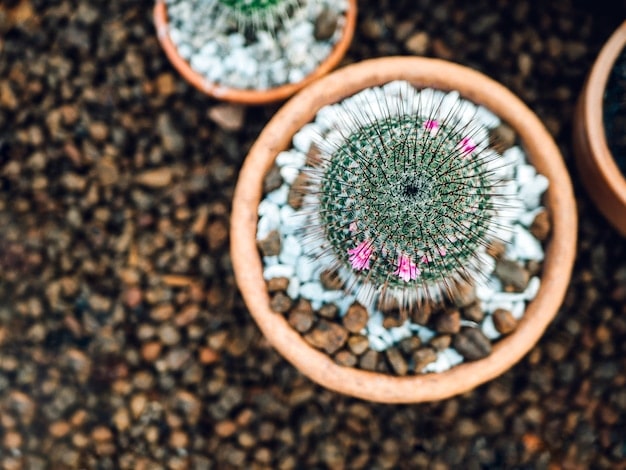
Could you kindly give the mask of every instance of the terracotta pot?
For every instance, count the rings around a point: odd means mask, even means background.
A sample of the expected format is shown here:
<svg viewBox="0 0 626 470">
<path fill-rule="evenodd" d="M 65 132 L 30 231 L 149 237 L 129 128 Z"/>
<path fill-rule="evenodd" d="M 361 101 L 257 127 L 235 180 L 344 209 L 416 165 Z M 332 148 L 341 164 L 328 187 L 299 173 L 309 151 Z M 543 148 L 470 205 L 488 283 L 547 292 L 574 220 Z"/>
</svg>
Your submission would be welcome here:
<svg viewBox="0 0 626 470">
<path fill-rule="evenodd" d="M 345 54 L 352 40 L 356 24 L 357 8 L 356 0 L 349 0 L 349 6 L 345 19 L 345 24 L 342 37 L 335 45 L 329 56 L 310 74 L 298 83 L 292 83 L 265 90 L 237 89 L 209 82 L 203 76 L 192 69 L 188 62 L 179 55 L 176 45 L 171 41 L 168 31 L 167 7 L 164 0 L 157 0 L 153 12 L 154 20 L 158 39 L 166 55 L 173 65 L 184 78 L 197 89 L 210 96 L 220 100 L 249 105 L 257 105 L 280 101 L 286 99 L 311 82 L 325 75 L 338 65 Z"/>
<path fill-rule="evenodd" d="M 577 217 L 571 182 L 557 146 L 538 118 L 522 102 L 503 86 L 477 72 L 462 66 L 435 59 L 394 57 L 367 61 L 346 67 L 312 84 L 285 104 L 263 130 L 244 163 L 234 195 L 231 223 L 231 253 L 236 280 L 250 312 L 269 341 L 288 361 L 313 380 L 332 390 L 369 400 L 391 403 L 405 403 L 439 400 L 467 391 L 501 374 L 522 358 L 538 340 L 557 312 L 567 289 L 575 256 Z M 398 79 L 407 80 L 419 88 L 428 87 L 444 90 L 458 90 L 463 97 L 475 103 L 484 105 L 514 128 L 523 142 L 529 160 L 551 183 L 543 199 L 552 219 L 552 234 L 546 248 L 541 287 L 536 297 L 529 305 L 515 332 L 495 344 L 491 355 L 477 362 L 466 362 L 445 372 L 401 377 L 340 366 L 327 355 L 313 348 L 288 323 L 282 315 L 272 312 L 269 306 L 270 300 L 264 279 L 262 261 L 256 245 L 257 207 L 262 197 L 263 180 L 279 152 L 290 147 L 292 137 L 303 125 L 312 120 L 319 109 L 369 87 L 377 86 Z"/>
<path fill-rule="evenodd" d="M 600 211 L 621 234 L 626 236 L 626 179 L 618 167 L 607 143 L 603 121 L 603 99 L 609 75 L 618 56 L 626 45 L 626 21 L 613 34 L 600 52 L 588 76 L 578 101 L 573 126 L 574 151 L 580 176 L 586 189 Z"/>
</svg>

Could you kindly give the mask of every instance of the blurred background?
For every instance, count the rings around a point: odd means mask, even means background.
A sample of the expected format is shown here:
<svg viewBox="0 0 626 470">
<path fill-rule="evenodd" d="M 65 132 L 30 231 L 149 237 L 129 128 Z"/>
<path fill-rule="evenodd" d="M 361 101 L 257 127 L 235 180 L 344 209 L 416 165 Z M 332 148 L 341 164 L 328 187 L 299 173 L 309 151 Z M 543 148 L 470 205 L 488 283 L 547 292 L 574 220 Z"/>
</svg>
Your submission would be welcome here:
<svg viewBox="0 0 626 470">
<path fill-rule="evenodd" d="M 572 160 L 571 125 L 576 98 L 600 46 L 626 17 L 625 1 L 360 0 L 357 33 L 343 63 L 396 54 L 445 58 L 480 70 L 510 88 L 538 114 L 559 145 L 573 179 L 580 215 L 578 257 L 571 285 L 561 311 L 537 346 L 511 371 L 465 395 L 437 403 L 407 406 L 379 405 L 341 396 L 314 385 L 271 349 L 249 316 L 234 283 L 228 250 L 230 202 L 239 169 L 252 142 L 279 105 L 245 108 L 210 100 L 183 81 L 169 63 L 158 44 L 152 22 L 153 1 L 3 0 L 0 4 L 0 469 L 223 469 L 236 468 L 395 469 L 542 469 L 626 468 L 626 244 L 601 217 L 582 188 Z"/>
</svg>

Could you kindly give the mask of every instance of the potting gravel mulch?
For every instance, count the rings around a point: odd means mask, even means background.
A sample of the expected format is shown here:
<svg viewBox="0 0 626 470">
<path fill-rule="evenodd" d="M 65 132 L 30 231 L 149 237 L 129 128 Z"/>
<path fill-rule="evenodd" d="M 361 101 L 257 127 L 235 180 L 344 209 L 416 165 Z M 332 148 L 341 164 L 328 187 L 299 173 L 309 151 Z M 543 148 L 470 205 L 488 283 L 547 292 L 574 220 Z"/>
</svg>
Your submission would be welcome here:
<svg viewBox="0 0 626 470">
<path fill-rule="evenodd" d="M 559 144 L 573 178 L 581 219 L 576 267 L 562 310 L 536 347 L 509 372 L 469 393 L 437 403 L 407 406 L 379 405 L 341 396 L 313 384 L 273 351 L 251 319 L 235 287 L 228 251 L 230 203 L 238 172 L 249 147 L 278 106 L 243 108 L 210 100 L 182 81 L 167 61 L 158 44 L 151 21 L 153 2 L 8 0 L 0 3 L 0 469 L 141 469 L 306 468 L 553 469 L 622 468 L 626 465 L 626 244 L 601 217 L 581 187 L 572 159 L 571 123 L 576 97 L 599 48 L 626 15 L 620 2 L 557 0 L 549 2 L 479 0 L 475 2 L 361 0 L 357 34 L 344 63 L 391 54 L 411 54 L 445 58 L 474 67 L 510 87 L 539 115 Z"/>
</svg>

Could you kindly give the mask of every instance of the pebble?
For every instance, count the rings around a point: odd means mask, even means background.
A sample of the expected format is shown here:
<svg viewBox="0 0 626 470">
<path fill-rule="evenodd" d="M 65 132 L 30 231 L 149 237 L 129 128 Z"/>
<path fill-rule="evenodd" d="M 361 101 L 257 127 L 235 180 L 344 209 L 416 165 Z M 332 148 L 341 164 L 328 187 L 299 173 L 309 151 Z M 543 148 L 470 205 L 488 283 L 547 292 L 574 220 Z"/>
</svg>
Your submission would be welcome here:
<svg viewBox="0 0 626 470">
<path fill-rule="evenodd" d="M 368 337 L 360 334 L 350 335 L 347 342 L 349 348 L 351 352 L 358 356 L 362 354 L 367 351 L 369 346 L 369 342 Z"/>
<path fill-rule="evenodd" d="M 240 131 L 243 127 L 245 119 L 245 107 L 240 105 L 228 104 L 219 104 L 210 108 L 208 112 L 209 118 L 218 125 L 221 129 L 232 132 Z"/>
<path fill-rule="evenodd" d="M 412 358 L 413 367 L 416 372 L 420 372 L 427 366 L 437 360 L 437 352 L 433 349 L 429 347 L 421 347 L 413 353 Z"/>
<path fill-rule="evenodd" d="M 496 262 L 495 274 L 502 282 L 505 287 L 509 286 L 516 292 L 523 292 L 527 287 L 530 277 L 530 273 L 522 266 L 517 262 L 505 259 L 501 259 Z"/>
<path fill-rule="evenodd" d="M 434 328 L 438 333 L 447 334 L 455 334 L 459 332 L 461 328 L 460 316 L 460 312 L 457 308 L 453 310 L 450 310 L 441 312 L 436 315 L 434 319 Z"/>
<path fill-rule="evenodd" d="M 135 178 L 135 181 L 139 184 L 146 187 L 155 189 L 166 187 L 171 184 L 173 177 L 173 173 L 171 169 L 167 167 L 161 167 L 139 173 Z"/>
<path fill-rule="evenodd" d="M 325 41 L 331 39 L 337 29 L 339 20 L 339 16 L 337 12 L 330 8 L 324 7 L 316 19 L 314 27 L 314 37 L 316 41 Z"/>
<path fill-rule="evenodd" d="M 346 343 L 348 336 L 347 330 L 335 322 L 330 322 L 326 320 L 320 320 L 314 328 L 314 329 L 305 335 L 304 338 L 315 347 L 324 351 L 329 354 L 333 354 L 341 348 Z"/>
<path fill-rule="evenodd" d="M 289 324 L 296 330 L 301 333 L 305 333 L 310 330 L 314 323 L 315 319 L 312 310 L 308 311 L 297 308 L 292 310 L 289 314 L 288 319 Z"/>
<path fill-rule="evenodd" d="M 491 351 L 491 343 L 481 330 L 476 328 L 463 328 L 460 333 L 454 336 L 453 343 L 454 348 L 467 360 L 471 361 L 481 359 L 489 355 Z"/>
<path fill-rule="evenodd" d="M 353 333 L 359 333 L 364 330 L 367 324 L 369 317 L 367 310 L 360 304 L 355 302 L 350 306 L 345 314 L 342 319 L 343 326 L 349 331 Z"/>
<path fill-rule="evenodd" d="M 493 313 L 493 321 L 494 325 L 498 332 L 504 335 L 510 334 L 516 329 L 517 325 L 517 321 L 513 315 L 509 310 L 498 308 Z"/>
<path fill-rule="evenodd" d="M 394 347 L 386 349 L 385 354 L 387 359 L 396 375 L 403 376 L 408 373 L 409 367 L 407 362 L 400 351 Z"/>
<path fill-rule="evenodd" d="M 430 43 L 430 38 L 427 32 L 421 31 L 413 34 L 406 40 L 404 44 L 407 51 L 413 54 L 420 56 L 425 55 L 429 47 Z"/>
</svg>

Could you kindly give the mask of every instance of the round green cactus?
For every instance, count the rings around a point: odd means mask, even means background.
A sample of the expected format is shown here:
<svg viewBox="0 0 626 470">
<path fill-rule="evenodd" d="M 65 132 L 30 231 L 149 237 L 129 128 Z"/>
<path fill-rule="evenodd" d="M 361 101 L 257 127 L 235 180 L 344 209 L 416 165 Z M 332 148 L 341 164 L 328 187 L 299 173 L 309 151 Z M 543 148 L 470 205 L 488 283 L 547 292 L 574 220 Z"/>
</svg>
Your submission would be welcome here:
<svg viewBox="0 0 626 470">
<path fill-rule="evenodd" d="M 320 147 L 326 148 L 310 173 L 308 192 L 313 198 L 312 210 L 316 228 L 307 229 L 315 247 L 322 247 L 324 256 L 343 277 L 348 285 L 364 287 L 381 295 L 380 301 L 395 299 L 403 307 L 452 292 L 459 281 L 472 281 L 481 276 L 482 250 L 492 240 L 497 212 L 504 202 L 497 189 L 498 183 L 492 175 L 494 152 L 486 149 L 487 130 L 472 120 L 461 122 L 453 111 L 441 117 L 439 107 L 416 104 L 417 111 L 387 110 L 382 113 L 368 113 L 367 107 L 358 111 L 344 111 L 350 130 L 335 130 L 341 137 L 320 142 Z"/>
<path fill-rule="evenodd" d="M 238 30 L 243 31 L 251 28 L 257 30 L 265 30 L 272 31 L 287 20 L 289 16 L 289 12 L 301 5 L 303 0 L 215 0 L 220 8 L 231 21 L 237 25 Z"/>
</svg>

